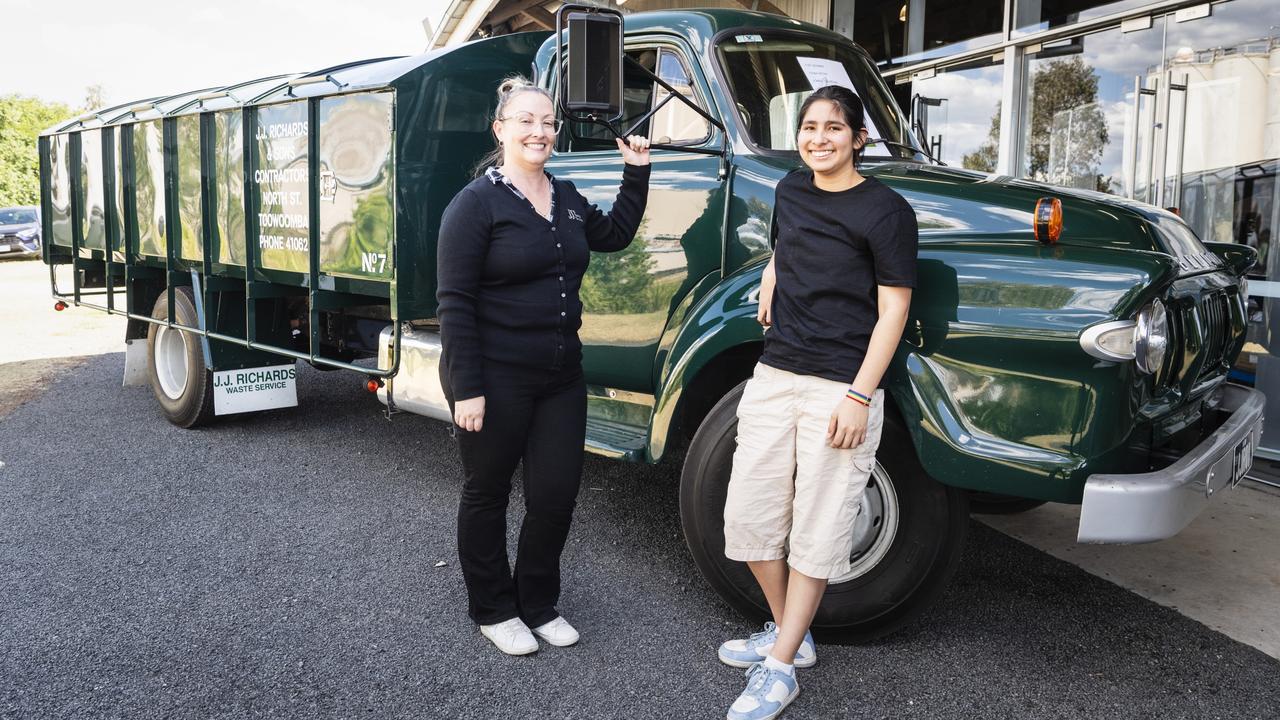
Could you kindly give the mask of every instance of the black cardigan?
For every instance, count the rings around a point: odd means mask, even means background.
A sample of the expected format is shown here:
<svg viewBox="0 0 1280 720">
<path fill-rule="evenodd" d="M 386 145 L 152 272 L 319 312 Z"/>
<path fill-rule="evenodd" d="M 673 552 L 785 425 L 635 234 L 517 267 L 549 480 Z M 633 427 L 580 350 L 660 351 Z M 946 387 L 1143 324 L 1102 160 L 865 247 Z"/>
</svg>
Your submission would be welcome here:
<svg viewBox="0 0 1280 720">
<path fill-rule="evenodd" d="M 526 199 L 482 176 L 464 187 L 444 211 L 439 236 L 437 266 L 437 296 L 443 348 L 443 378 L 453 399 L 469 399 L 484 395 L 482 364 L 485 360 L 551 370 L 581 361 L 581 345 L 577 332 L 581 324 L 580 284 L 592 251 L 609 252 L 625 249 L 632 241 L 645 210 L 650 166 L 625 165 L 621 187 L 610 213 L 604 213 L 586 200 L 570 182 L 553 179 L 557 203 L 552 221 L 538 215 Z"/>
</svg>

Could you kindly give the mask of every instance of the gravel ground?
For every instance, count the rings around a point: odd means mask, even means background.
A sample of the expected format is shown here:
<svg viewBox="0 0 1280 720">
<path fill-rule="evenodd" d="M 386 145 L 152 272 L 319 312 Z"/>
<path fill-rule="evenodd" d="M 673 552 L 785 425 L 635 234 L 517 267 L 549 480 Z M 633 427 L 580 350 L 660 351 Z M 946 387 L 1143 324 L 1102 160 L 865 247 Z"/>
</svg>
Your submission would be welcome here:
<svg viewBox="0 0 1280 720">
<path fill-rule="evenodd" d="M 198 432 L 175 429 L 162 420 L 146 387 L 119 387 L 123 356 L 107 354 L 65 372 L 53 387 L 0 422 L 0 718 L 71 718 L 717 718 L 741 688 L 741 672 L 719 665 L 713 652 L 720 641 L 749 629 L 698 577 L 678 532 L 676 467 L 627 465 L 589 457 L 578 516 L 566 553 L 562 612 L 584 632 L 581 645 L 514 659 L 497 654 L 468 621 L 453 547 L 459 467 L 445 424 L 402 414 L 389 423 L 354 375 L 300 371 L 300 408 L 227 419 Z M 1275 718 L 1280 707 L 1280 662 L 1177 614 L 976 523 L 959 574 L 938 607 L 916 625 L 878 644 L 858 647 L 819 646 L 820 664 L 800 675 L 803 691 L 786 718 Z"/>
<path fill-rule="evenodd" d="M 0 256 L 0 363 L 0 420 L 29 399 L 42 393 L 51 379 L 79 365 L 84 359 L 78 356 L 118 352 L 122 350 L 126 324 L 123 318 L 84 308 L 74 308 L 58 313 L 53 308 L 48 267 L 37 258 L 12 258 Z M 64 269 L 60 274 L 60 289 L 70 293 L 70 272 Z M 100 298 L 92 298 L 92 302 L 105 302 Z"/>
</svg>

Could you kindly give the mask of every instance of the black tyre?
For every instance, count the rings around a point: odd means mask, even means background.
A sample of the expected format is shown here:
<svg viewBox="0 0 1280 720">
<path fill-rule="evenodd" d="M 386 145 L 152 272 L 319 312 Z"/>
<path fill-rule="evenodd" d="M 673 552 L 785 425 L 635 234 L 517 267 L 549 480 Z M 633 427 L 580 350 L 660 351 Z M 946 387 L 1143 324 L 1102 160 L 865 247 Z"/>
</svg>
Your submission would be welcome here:
<svg viewBox="0 0 1280 720">
<path fill-rule="evenodd" d="M 1020 513 L 1045 505 L 1046 501 L 975 491 L 970 491 L 969 496 L 970 513 L 978 514 L 1007 515 Z"/>
<path fill-rule="evenodd" d="M 967 498 L 965 492 L 944 486 L 926 475 L 916 458 L 914 447 L 900 417 L 888 408 L 876 465 L 855 528 L 854 568 L 848 575 L 831 580 L 812 627 L 815 633 L 829 641 L 864 642 L 886 635 L 915 619 L 937 601 L 957 567 L 968 528 Z M 723 512 L 737 434 L 736 410 L 744 388 L 745 382 L 734 388 L 711 410 L 694 436 L 685 459 L 681 482 L 680 509 L 683 529 L 696 565 L 715 590 L 733 607 L 752 618 L 767 618 L 768 607 L 747 565 L 724 557 Z"/>
<path fill-rule="evenodd" d="M 212 373 L 206 366 L 199 336 L 162 325 L 150 324 L 148 331 L 148 366 L 150 385 L 163 413 L 170 422 L 180 427 L 190 428 L 208 423 L 214 416 L 213 383 Z M 189 287 L 177 287 L 175 291 L 174 319 L 176 323 L 190 327 L 198 327 L 198 319 L 192 293 Z M 167 293 L 162 293 L 155 304 L 151 317 L 162 320 L 167 319 L 169 307 Z"/>
</svg>

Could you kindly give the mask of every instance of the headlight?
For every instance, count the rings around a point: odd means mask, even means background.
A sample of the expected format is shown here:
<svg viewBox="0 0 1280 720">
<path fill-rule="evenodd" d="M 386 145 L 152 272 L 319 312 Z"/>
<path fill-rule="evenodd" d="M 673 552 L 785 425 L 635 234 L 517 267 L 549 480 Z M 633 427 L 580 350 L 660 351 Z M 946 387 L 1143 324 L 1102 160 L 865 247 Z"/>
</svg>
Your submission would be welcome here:
<svg viewBox="0 0 1280 720">
<path fill-rule="evenodd" d="M 16 234 L 19 238 L 24 240 L 28 240 L 36 236 L 39 232 L 37 228 L 30 228 L 26 230 L 20 231 Z"/>
<path fill-rule="evenodd" d="M 1168 326 L 1165 308 L 1159 300 L 1154 300 L 1139 313 L 1135 333 L 1135 359 L 1139 369 L 1148 374 L 1155 374 L 1162 365 L 1168 345 Z"/>
<path fill-rule="evenodd" d="M 1239 296 L 1247 303 L 1249 296 L 1249 283 L 1247 277 L 1241 277 L 1239 280 Z"/>
<path fill-rule="evenodd" d="M 1140 311 L 1136 320 L 1113 321 L 1091 326 L 1082 333 L 1079 341 L 1081 346 L 1088 354 L 1099 359 L 1113 361 L 1135 360 L 1138 368 L 1144 373 L 1153 374 L 1162 366 L 1168 343 L 1168 327 L 1166 310 L 1160 300 L 1155 300 Z"/>
</svg>

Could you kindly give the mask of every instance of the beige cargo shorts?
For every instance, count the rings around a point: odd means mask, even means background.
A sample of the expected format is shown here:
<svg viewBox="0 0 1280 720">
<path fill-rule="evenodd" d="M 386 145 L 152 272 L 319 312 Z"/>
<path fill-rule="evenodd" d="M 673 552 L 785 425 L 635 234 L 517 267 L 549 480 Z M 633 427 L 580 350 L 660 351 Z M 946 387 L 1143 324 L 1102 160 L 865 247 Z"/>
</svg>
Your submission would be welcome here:
<svg viewBox="0 0 1280 720">
<path fill-rule="evenodd" d="M 830 416 L 844 398 L 849 384 L 789 372 L 758 363 L 738 407 L 737 443 L 724 513 L 726 557 L 739 561 L 760 561 L 786 558 L 793 569 L 813 578 L 831 578 L 850 572 L 854 522 L 874 463 L 883 425 L 884 391 L 877 388 L 872 398 L 865 440 L 853 449 L 832 449 L 826 437 Z"/>
</svg>

